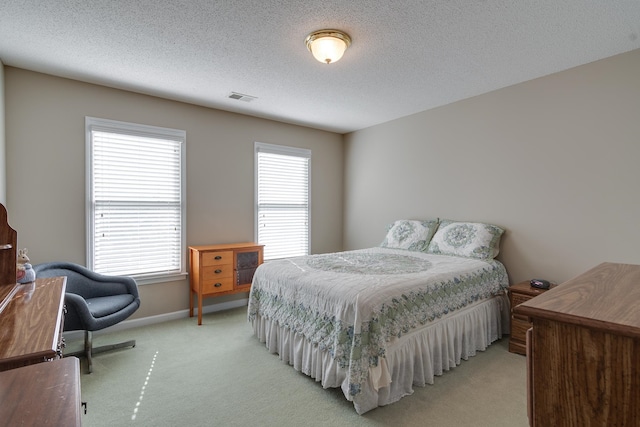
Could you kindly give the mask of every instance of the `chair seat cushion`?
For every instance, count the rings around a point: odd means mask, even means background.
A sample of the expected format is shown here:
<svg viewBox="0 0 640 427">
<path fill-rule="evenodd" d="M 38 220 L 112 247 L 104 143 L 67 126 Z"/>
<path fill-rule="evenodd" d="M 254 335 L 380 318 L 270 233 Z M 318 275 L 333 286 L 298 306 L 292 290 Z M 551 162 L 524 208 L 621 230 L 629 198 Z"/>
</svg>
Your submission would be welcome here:
<svg viewBox="0 0 640 427">
<path fill-rule="evenodd" d="M 122 294 L 118 295 L 90 298 L 86 300 L 91 313 L 94 318 L 99 318 L 110 315 L 119 311 L 131 304 L 135 299 L 133 295 L 129 294 Z"/>
</svg>

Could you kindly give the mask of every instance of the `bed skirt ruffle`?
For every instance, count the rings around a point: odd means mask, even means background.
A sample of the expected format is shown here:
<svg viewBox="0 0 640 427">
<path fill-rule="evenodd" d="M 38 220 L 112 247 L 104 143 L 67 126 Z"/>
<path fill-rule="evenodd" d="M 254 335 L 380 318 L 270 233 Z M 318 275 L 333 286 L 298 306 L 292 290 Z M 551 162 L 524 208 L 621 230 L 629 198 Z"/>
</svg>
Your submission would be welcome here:
<svg viewBox="0 0 640 427">
<path fill-rule="evenodd" d="M 303 336 L 257 314 L 252 322 L 254 333 L 261 342 L 265 343 L 268 351 L 279 355 L 280 359 L 319 382 L 326 388 L 341 387 L 346 398 L 352 400 L 357 413 L 362 414 L 379 406 L 390 404 L 413 393 L 413 386 L 423 386 L 434 383 L 434 377 L 453 368 L 479 351 L 485 350 L 490 344 L 509 332 L 509 309 L 507 296 L 502 295 L 473 304 L 428 324 L 388 343 L 386 355 L 376 370 L 371 370 L 369 381 L 357 395 L 349 396 L 347 369 L 340 367 L 327 351 L 321 350 Z"/>
</svg>

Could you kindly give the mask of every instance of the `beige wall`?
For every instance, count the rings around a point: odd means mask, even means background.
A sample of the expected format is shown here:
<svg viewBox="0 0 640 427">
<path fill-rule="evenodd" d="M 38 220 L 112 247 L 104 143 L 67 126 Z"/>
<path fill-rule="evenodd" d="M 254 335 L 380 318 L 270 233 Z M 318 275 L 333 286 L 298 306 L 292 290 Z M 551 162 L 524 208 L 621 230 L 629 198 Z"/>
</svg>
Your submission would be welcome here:
<svg viewBox="0 0 640 427">
<path fill-rule="evenodd" d="M 0 60 L 0 203 L 6 204 L 6 164 L 5 157 L 6 159 L 5 128 L 5 109 L 4 94 L 5 90 L 4 87 L 4 66 Z"/>
<path fill-rule="evenodd" d="M 343 144 L 341 135 L 196 106 L 17 69 L 5 66 L 5 86 L 7 145 L 7 206 L 11 225 L 18 231 L 19 247 L 27 247 L 33 263 L 61 260 L 85 263 L 85 148 L 84 117 L 90 116 L 187 130 L 187 245 L 253 241 L 254 202 L 253 147 L 257 141 L 312 149 L 312 251 L 316 253 L 340 250 L 342 243 Z M 188 308 L 188 284 L 184 281 L 140 286 L 142 305 L 134 318 L 170 313 Z M 206 300 L 210 304 L 246 297 L 240 296 Z"/>
<path fill-rule="evenodd" d="M 312 177 L 312 252 L 317 253 L 379 245 L 387 223 L 399 218 L 445 218 L 492 222 L 507 229 L 499 258 L 506 264 L 513 282 L 536 277 L 562 282 L 603 261 L 640 263 L 636 242 L 640 241 L 638 185 L 640 181 L 640 50 L 621 55 L 345 135 L 339 135 L 68 80 L 9 67 L 4 68 L 7 206 L 11 225 L 18 230 L 19 247 L 27 247 L 34 263 L 61 259 L 85 263 L 84 214 L 84 116 L 92 116 L 187 130 L 187 237 L 188 245 L 249 240 L 253 237 L 253 141 L 257 141 L 308 148 L 313 150 Z M 135 318 L 183 310 L 188 307 L 188 287 L 185 281 L 141 286 L 143 304 Z M 210 304 L 245 297 L 241 296 L 206 301 Z"/>
<path fill-rule="evenodd" d="M 500 257 L 508 268 L 512 282 L 539 277 L 562 282 L 603 261 L 640 264 L 640 253 L 637 246 L 640 239 L 640 49 L 631 52 L 352 133 L 345 137 L 345 250 L 380 244 L 386 224 L 400 218 L 445 218 L 491 222 L 506 228 Z"/>
</svg>

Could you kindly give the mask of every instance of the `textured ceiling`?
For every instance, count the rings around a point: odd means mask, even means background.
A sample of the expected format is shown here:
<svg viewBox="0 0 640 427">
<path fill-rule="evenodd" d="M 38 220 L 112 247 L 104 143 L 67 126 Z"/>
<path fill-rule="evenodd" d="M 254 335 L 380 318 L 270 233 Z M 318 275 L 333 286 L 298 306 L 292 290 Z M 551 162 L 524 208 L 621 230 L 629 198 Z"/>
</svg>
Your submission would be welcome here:
<svg viewBox="0 0 640 427">
<path fill-rule="evenodd" d="M 640 48 L 640 0 L 416 0 L 412 1 L 346 0 L 299 1 L 291 0 L 182 0 L 0 0 L 0 59 L 7 65 L 265 118 L 342 133 L 346 133 L 631 50 Z M 347 32 L 354 41 L 341 61 L 330 65 L 318 63 L 305 48 L 304 39 L 309 32 L 324 28 L 336 28 Z M 251 103 L 227 98 L 232 91 L 257 97 Z"/>
</svg>

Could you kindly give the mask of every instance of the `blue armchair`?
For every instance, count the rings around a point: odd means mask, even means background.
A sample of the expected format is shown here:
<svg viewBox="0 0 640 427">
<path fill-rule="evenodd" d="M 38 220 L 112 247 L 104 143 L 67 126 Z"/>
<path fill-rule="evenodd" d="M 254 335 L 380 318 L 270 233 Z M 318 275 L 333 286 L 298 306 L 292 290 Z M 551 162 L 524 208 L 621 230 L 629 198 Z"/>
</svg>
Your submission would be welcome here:
<svg viewBox="0 0 640 427">
<path fill-rule="evenodd" d="M 98 347 L 92 347 L 92 332 L 112 326 L 126 319 L 140 307 L 140 301 L 137 284 L 133 278 L 124 276 L 113 276 L 103 275 L 92 271 L 83 266 L 68 262 L 51 262 L 34 266 L 37 278 L 67 276 L 65 299 L 66 312 L 64 320 L 64 331 L 71 331 L 80 330 L 84 331 L 84 350 L 73 354 L 79 356 L 86 356 L 89 374 L 92 372 L 92 355 L 110 350 L 127 347 L 135 347 L 135 340 Z"/>
</svg>

